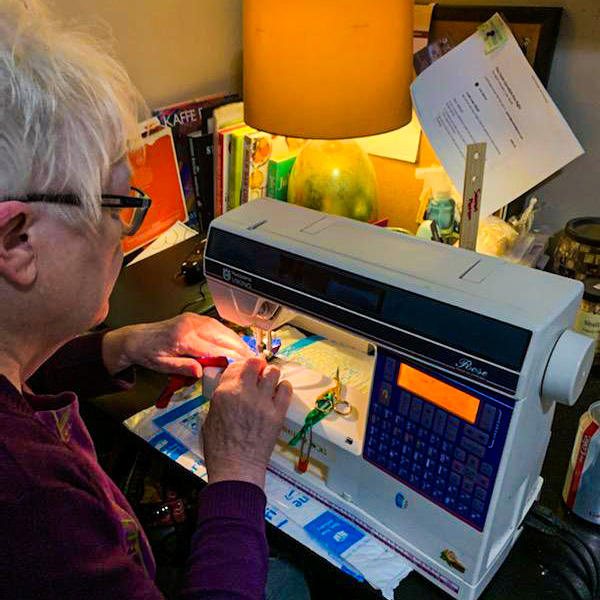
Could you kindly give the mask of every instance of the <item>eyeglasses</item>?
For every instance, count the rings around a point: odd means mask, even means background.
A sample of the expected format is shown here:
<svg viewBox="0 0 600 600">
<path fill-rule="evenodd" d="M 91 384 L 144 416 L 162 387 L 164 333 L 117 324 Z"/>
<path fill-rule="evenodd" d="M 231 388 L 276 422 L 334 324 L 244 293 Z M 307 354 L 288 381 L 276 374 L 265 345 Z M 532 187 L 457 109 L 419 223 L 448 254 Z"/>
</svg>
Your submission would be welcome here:
<svg viewBox="0 0 600 600">
<path fill-rule="evenodd" d="M 101 194 L 101 204 L 102 208 L 118 209 L 120 218 L 123 228 L 123 236 L 132 236 L 138 231 L 151 205 L 151 199 L 141 190 L 132 186 L 130 190 L 137 195 L 126 196 L 110 194 Z M 81 202 L 78 196 L 70 194 L 32 194 L 22 198 L 16 199 L 23 202 L 41 202 L 79 206 Z"/>
</svg>

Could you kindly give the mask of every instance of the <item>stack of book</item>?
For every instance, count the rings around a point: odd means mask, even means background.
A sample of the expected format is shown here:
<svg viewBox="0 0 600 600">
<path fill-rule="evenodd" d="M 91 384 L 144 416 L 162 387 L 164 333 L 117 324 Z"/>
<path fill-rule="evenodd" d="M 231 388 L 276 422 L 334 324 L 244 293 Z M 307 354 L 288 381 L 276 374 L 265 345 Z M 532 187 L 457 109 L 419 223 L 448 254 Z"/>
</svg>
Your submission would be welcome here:
<svg viewBox="0 0 600 600">
<path fill-rule="evenodd" d="M 243 122 L 243 104 L 237 94 L 221 93 L 167 106 L 153 111 L 153 115 L 164 125 L 171 128 L 176 151 L 180 177 L 189 216 L 188 224 L 194 226 L 202 233 L 206 232 L 211 220 L 229 210 L 258 197 L 267 196 L 285 201 L 287 197 L 287 186 L 291 170 L 297 154 L 306 141 L 298 139 L 271 135 L 251 128 Z"/>
</svg>

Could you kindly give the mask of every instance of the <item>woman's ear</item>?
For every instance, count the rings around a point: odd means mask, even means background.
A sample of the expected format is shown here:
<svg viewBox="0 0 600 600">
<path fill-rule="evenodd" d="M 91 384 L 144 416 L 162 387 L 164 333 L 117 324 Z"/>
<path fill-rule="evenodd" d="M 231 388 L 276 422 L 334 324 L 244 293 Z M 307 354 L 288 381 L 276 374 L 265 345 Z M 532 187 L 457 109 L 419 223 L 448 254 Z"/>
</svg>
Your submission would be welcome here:
<svg viewBox="0 0 600 600">
<path fill-rule="evenodd" d="M 27 204 L 17 201 L 5 201 L 0 203 L 0 277 L 13 284 L 20 287 L 26 287 L 32 284 L 37 276 L 37 267 L 34 250 L 30 240 L 30 231 L 32 219 L 31 209 Z"/>
</svg>

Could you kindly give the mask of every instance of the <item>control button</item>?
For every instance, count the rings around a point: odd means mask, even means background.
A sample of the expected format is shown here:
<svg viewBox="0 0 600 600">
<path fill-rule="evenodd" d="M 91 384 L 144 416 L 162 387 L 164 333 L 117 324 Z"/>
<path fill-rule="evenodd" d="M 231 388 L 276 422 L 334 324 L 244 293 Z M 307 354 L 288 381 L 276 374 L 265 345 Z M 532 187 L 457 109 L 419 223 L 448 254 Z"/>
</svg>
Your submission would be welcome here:
<svg viewBox="0 0 600 600">
<path fill-rule="evenodd" d="M 460 486 L 461 480 L 461 476 L 457 473 L 452 471 L 449 475 L 449 483 L 454 486 Z"/>
<path fill-rule="evenodd" d="M 466 453 L 463 449 L 459 448 L 455 448 L 454 454 L 455 458 L 463 462 L 466 460 Z"/>
<path fill-rule="evenodd" d="M 432 425 L 435 409 L 431 404 L 426 403 L 423 408 L 421 422 L 422 426 L 428 429 L 430 429 Z"/>
<path fill-rule="evenodd" d="M 446 423 L 447 414 L 443 410 L 438 409 L 435 413 L 433 428 L 433 430 L 437 435 L 443 436 Z"/>
<path fill-rule="evenodd" d="M 419 422 L 423 405 L 423 401 L 419 398 L 413 397 L 410 409 L 409 418 L 416 422 Z"/>
<path fill-rule="evenodd" d="M 474 485 L 474 481 L 470 478 L 464 477 L 462 487 L 462 489 L 466 492 L 470 494 L 473 492 Z"/>
<path fill-rule="evenodd" d="M 391 384 L 384 381 L 381 384 L 379 391 L 378 400 L 381 405 L 388 407 L 390 406 L 392 393 L 392 388 Z"/>
<path fill-rule="evenodd" d="M 476 479 L 475 480 L 478 485 L 485 489 L 488 489 L 490 484 L 490 480 L 488 477 L 481 475 L 477 475 Z"/>
<path fill-rule="evenodd" d="M 438 447 L 440 443 L 441 439 L 440 437 L 434 434 L 431 434 L 429 438 L 429 442 L 432 447 Z"/>
<path fill-rule="evenodd" d="M 441 445 L 441 450 L 446 453 L 449 454 L 452 452 L 454 446 L 450 443 L 446 441 L 443 441 Z"/>
<path fill-rule="evenodd" d="M 479 500 L 484 501 L 487 495 L 487 494 L 486 490 L 481 487 L 477 486 L 476 485 L 474 492 L 474 496 Z"/>
<path fill-rule="evenodd" d="M 479 459 L 475 456 L 471 454 L 468 457 L 467 462 L 467 466 L 475 471 L 477 471 L 477 470 L 479 466 Z"/>
<path fill-rule="evenodd" d="M 485 454 L 485 448 L 479 444 L 470 439 L 463 437 L 460 442 L 460 446 L 464 449 L 482 459 Z"/>
<path fill-rule="evenodd" d="M 458 497 L 459 501 L 465 504 L 470 504 L 471 500 L 471 494 L 463 491 L 460 491 Z"/>
<path fill-rule="evenodd" d="M 384 377 L 387 381 L 392 382 L 395 378 L 396 364 L 396 360 L 390 357 L 387 357 L 385 362 L 384 371 Z"/>
<path fill-rule="evenodd" d="M 486 431 L 491 431 L 494 422 L 497 410 L 496 408 L 488 404 L 485 404 L 482 409 L 478 425 L 482 429 Z"/>
<path fill-rule="evenodd" d="M 463 431 L 464 435 L 482 445 L 485 446 L 489 443 L 489 435 L 469 425 L 465 425 L 464 429 Z"/>
<path fill-rule="evenodd" d="M 372 413 L 370 417 L 370 423 L 375 426 L 379 426 L 381 423 L 381 417 L 378 415 L 374 413 Z"/>
<path fill-rule="evenodd" d="M 484 462 L 482 462 L 480 466 L 480 472 L 484 475 L 490 477 L 492 476 L 493 472 L 493 468 L 491 464 Z"/>
<path fill-rule="evenodd" d="M 483 513 L 485 507 L 483 503 L 479 500 L 478 499 L 474 499 L 472 503 L 472 508 L 473 510 L 478 512 L 479 513 Z"/>
<path fill-rule="evenodd" d="M 455 473 L 462 474 L 464 471 L 465 467 L 464 463 L 461 462 L 457 460 L 453 460 L 452 465 L 452 471 L 457 472 Z"/>
<path fill-rule="evenodd" d="M 448 485 L 447 488 L 447 492 L 449 495 L 454 497 L 457 496 L 457 495 L 459 491 L 458 487 L 454 485 Z"/>
<path fill-rule="evenodd" d="M 476 470 L 472 469 L 472 468 L 467 466 L 464 471 L 464 476 L 475 481 L 477 474 Z"/>
<path fill-rule="evenodd" d="M 453 443 L 456 441 L 458 434 L 458 427 L 454 427 L 449 424 L 448 425 L 446 430 L 445 437 L 446 439 Z"/>
<path fill-rule="evenodd" d="M 437 469 L 437 474 L 445 479 L 448 476 L 449 470 L 448 468 L 440 465 Z"/>
<path fill-rule="evenodd" d="M 456 499 L 450 496 L 446 496 L 444 499 L 444 503 L 448 508 L 453 509 L 455 508 L 456 504 Z"/>
<path fill-rule="evenodd" d="M 449 416 L 448 419 L 448 426 L 456 428 L 460 427 L 459 426 L 460 422 L 458 418 L 453 416 Z"/>
<path fill-rule="evenodd" d="M 398 410 L 401 415 L 407 416 L 410 408 L 412 396 L 407 391 L 402 391 L 400 397 L 399 408 Z"/>
</svg>

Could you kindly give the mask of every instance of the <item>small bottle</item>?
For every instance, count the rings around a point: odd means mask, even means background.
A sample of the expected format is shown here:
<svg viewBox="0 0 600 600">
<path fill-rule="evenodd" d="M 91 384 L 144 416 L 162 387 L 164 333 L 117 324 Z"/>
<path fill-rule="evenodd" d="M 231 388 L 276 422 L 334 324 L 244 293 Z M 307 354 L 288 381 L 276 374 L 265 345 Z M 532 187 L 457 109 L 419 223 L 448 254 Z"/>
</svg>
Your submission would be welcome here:
<svg viewBox="0 0 600 600">
<path fill-rule="evenodd" d="M 452 184 L 443 167 L 431 167 L 417 169 L 415 175 L 418 178 L 424 180 L 423 194 L 428 195 L 428 203 L 424 219 L 436 222 L 441 236 L 445 237 L 449 235 L 453 232 L 455 221 L 455 213 L 456 203 L 452 196 Z"/>
<path fill-rule="evenodd" d="M 600 278 L 588 278 L 583 281 L 585 288 L 583 298 L 577 314 L 574 329 L 578 332 L 591 337 L 596 340 L 596 347 L 594 364 L 600 364 Z"/>
</svg>

